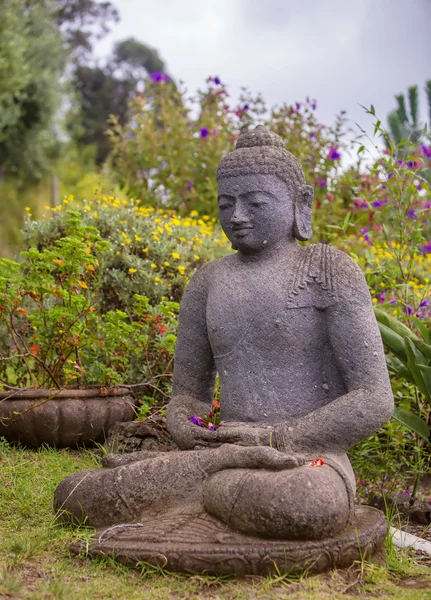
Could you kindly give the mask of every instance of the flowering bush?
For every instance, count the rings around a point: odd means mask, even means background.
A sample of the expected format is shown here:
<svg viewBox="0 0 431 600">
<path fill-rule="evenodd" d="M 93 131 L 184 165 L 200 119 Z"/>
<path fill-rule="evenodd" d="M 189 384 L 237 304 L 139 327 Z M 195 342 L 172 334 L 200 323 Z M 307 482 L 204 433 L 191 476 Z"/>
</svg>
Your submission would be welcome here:
<svg viewBox="0 0 431 600">
<path fill-rule="evenodd" d="M 83 226 L 94 228 L 107 245 L 99 266 L 99 287 L 95 304 L 102 312 L 118 309 L 128 312 L 132 311 L 135 293 L 147 296 L 153 306 L 164 300 L 179 301 L 190 277 L 200 265 L 228 253 L 230 245 L 213 218 L 205 214 L 200 218 L 195 210 L 188 216 L 182 217 L 171 211 L 142 206 L 140 202 L 133 200 L 119 200 L 113 197 L 96 197 L 89 201 L 77 202 L 70 196 L 52 212 L 52 218 L 46 221 L 33 221 L 29 217 L 23 231 L 23 241 L 26 248 L 50 249 L 65 235 L 69 208 L 73 208 Z"/>
<path fill-rule="evenodd" d="M 244 130 L 262 123 L 283 137 L 287 142 L 287 148 L 302 162 L 307 179 L 316 186 L 317 205 L 319 209 L 328 209 L 333 199 L 330 190 L 335 184 L 340 165 L 344 115 L 337 118 L 335 127 L 327 127 L 318 122 L 315 114 L 316 102 L 308 99 L 303 103 L 278 107 L 268 111 L 261 97 L 244 92 L 237 107 L 228 105 L 228 90 L 218 77 L 207 79 L 207 89 L 199 92 L 196 99 L 189 98 L 185 91 L 179 91 L 172 85 L 160 79 L 149 84 L 144 94 L 138 96 L 131 102 L 129 123 L 123 126 L 113 117 L 109 133 L 112 145 L 111 169 L 121 184 L 145 205 L 175 209 L 181 214 L 189 214 L 192 209 L 214 216 L 217 211 L 217 191 L 215 173 L 222 156 L 233 149 L 240 133 Z M 197 112 L 197 118 L 191 118 Z"/>
<path fill-rule="evenodd" d="M 0 258 L 0 326 L 2 330 L 0 354 L 0 385 L 9 389 L 18 387 L 53 388 L 90 384 L 111 385 L 139 383 L 165 397 L 167 385 L 162 378 L 169 375 L 175 342 L 177 303 L 164 300 L 152 307 L 147 296 L 135 294 L 128 313 L 119 310 L 101 311 L 97 304 L 103 282 L 101 265 L 111 250 L 110 243 L 103 239 L 97 229 L 82 223 L 78 212 L 68 210 L 63 220 L 64 235 L 44 248 L 31 247 L 22 252 L 19 262 Z"/>
</svg>

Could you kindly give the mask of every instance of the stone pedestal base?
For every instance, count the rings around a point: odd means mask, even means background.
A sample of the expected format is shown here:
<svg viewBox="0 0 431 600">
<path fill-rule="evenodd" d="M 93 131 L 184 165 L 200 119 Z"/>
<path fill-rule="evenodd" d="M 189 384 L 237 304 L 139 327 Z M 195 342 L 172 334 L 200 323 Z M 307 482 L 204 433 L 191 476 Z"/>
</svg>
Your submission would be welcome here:
<svg viewBox="0 0 431 600">
<path fill-rule="evenodd" d="M 383 553 L 385 537 L 387 532 L 387 523 L 383 513 L 372 507 L 360 506 L 356 508 L 354 523 L 337 536 L 319 541 L 271 540 L 244 535 L 233 531 L 217 519 L 205 513 L 182 510 L 168 513 L 136 525 L 121 525 L 98 531 L 98 539 L 90 545 L 89 554 L 94 557 L 105 555 L 113 556 L 119 562 L 133 566 L 142 561 L 176 571 L 190 573 L 204 573 L 220 575 L 231 574 L 238 576 L 253 575 L 267 575 L 273 573 L 315 573 L 334 568 L 346 568 L 356 560 L 376 558 Z M 71 548 L 75 553 L 82 552 L 82 547 L 75 545 Z"/>
</svg>

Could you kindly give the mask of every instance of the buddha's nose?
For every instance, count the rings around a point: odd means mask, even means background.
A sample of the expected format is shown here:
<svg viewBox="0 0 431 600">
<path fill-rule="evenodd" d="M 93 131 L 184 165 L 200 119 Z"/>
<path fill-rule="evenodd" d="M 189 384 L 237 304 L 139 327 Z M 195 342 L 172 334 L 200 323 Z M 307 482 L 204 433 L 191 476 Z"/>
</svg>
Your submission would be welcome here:
<svg viewBox="0 0 431 600">
<path fill-rule="evenodd" d="M 237 203 L 235 207 L 235 209 L 231 217 L 231 222 L 234 226 L 235 225 L 241 224 L 249 222 L 249 217 L 247 213 L 241 205 L 241 204 Z"/>
</svg>

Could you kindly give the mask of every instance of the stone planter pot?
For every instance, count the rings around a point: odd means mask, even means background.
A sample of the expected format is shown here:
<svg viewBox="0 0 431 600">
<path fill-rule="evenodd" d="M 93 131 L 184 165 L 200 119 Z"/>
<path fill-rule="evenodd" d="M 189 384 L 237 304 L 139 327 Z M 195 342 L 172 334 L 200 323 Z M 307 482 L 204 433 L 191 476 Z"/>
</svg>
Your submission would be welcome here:
<svg viewBox="0 0 431 600">
<path fill-rule="evenodd" d="M 37 447 L 44 444 L 61 448 L 104 441 L 110 427 L 116 422 L 133 420 L 135 414 L 133 397 L 127 389 L 92 386 L 81 389 L 45 390 L 38 389 L 0 392 L 0 435 L 12 443 L 19 443 L 28 447 Z"/>
</svg>

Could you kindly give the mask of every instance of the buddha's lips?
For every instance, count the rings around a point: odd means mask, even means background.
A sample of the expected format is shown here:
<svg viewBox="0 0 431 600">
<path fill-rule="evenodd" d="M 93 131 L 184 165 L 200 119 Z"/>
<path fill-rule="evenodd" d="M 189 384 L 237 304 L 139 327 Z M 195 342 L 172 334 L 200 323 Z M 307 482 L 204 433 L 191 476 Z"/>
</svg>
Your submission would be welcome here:
<svg viewBox="0 0 431 600">
<path fill-rule="evenodd" d="M 253 226 L 242 226 L 244 227 L 240 227 L 232 228 L 233 233 L 237 234 L 244 234 L 248 233 L 252 228 L 253 230 Z"/>
</svg>

